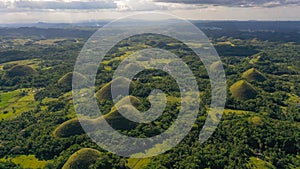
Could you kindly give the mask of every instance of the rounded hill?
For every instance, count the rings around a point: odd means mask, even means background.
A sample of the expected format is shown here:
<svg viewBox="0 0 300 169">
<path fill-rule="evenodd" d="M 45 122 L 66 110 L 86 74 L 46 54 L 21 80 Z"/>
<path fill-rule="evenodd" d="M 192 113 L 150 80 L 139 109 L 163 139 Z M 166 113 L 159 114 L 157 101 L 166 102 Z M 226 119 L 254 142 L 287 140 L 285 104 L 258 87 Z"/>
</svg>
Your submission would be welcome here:
<svg viewBox="0 0 300 169">
<path fill-rule="evenodd" d="M 69 158 L 62 168 L 63 169 L 89 169 L 89 167 L 90 167 L 93 163 L 94 165 L 97 160 L 101 160 L 101 152 L 100 152 L 97 150 L 89 148 L 83 148 L 81 149 L 70 156 Z"/>
<path fill-rule="evenodd" d="M 10 69 L 6 72 L 5 73 L 3 77 L 4 78 L 8 78 L 21 77 L 32 76 L 38 73 L 37 72 L 34 68 L 33 68 L 29 66 L 25 65 L 19 65 L 15 66 Z"/>
<path fill-rule="evenodd" d="M 243 78 L 249 81 L 257 81 L 262 82 L 266 80 L 265 76 L 260 72 L 257 70 L 253 68 L 252 68 L 248 70 L 243 73 L 242 76 Z"/>
<path fill-rule="evenodd" d="M 56 128 L 53 133 L 55 137 L 63 138 L 68 137 L 75 135 L 83 134 L 84 132 L 78 119 L 76 118 L 69 120 L 63 123 Z"/>
<path fill-rule="evenodd" d="M 54 131 L 54 136 L 60 138 L 70 137 L 71 136 L 83 134 L 85 133 L 80 123 L 84 123 L 86 129 L 90 130 L 86 132 L 92 132 L 98 129 L 96 127 L 100 125 L 105 121 L 113 127 L 117 129 L 131 129 L 136 126 L 136 123 L 132 122 L 124 117 L 118 112 L 116 107 L 123 110 L 124 112 L 128 112 L 132 114 L 137 113 L 141 113 L 134 107 L 137 107 L 141 105 L 141 101 L 137 98 L 133 96 L 127 96 L 122 99 L 113 107 L 109 113 L 102 116 L 93 120 L 82 120 L 80 121 L 76 118 L 67 121 L 58 126 Z M 127 104 L 129 103 L 128 100 L 132 104 Z"/>
<path fill-rule="evenodd" d="M 211 71 L 221 70 L 225 68 L 225 65 L 222 65 L 224 64 L 220 61 L 215 61 L 217 62 L 213 62 L 210 66 L 211 67 L 209 67 Z"/>
<path fill-rule="evenodd" d="M 70 72 L 61 77 L 58 81 L 58 85 L 64 87 L 70 87 L 71 89 L 72 85 L 72 81 L 74 75 L 76 80 L 77 85 L 84 85 L 84 83 L 85 83 L 87 79 L 84 76 L 79 73 L 76 73 Z"/>
<path fill-rule="evenodd" d="M 95 94 L 98 101 L 109 100 L 113 99 L 112 98 L 111 93 L 111 87 L 112 83 L 116 84 L 117 85 L 116 88 L 117 89 L 116 92 L 120 93 L 127 90 L 126 85 L 127 84 L 131 82 L 129 79 L 123 77 L 119 77 L 110 82 L 106 84 Z M 131 83 L 130 88 L 131 91 L 133 87 L 133 86 Z"/>
</svg>

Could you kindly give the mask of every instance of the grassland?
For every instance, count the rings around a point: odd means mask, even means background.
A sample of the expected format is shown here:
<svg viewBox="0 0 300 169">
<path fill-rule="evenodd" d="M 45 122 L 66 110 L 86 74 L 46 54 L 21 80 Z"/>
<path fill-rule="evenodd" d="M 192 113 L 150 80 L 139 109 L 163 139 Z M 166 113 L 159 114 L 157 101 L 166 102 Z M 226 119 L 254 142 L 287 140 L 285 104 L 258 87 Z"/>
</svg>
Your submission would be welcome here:
<svg viewBox="0 0 300 169">
<path fill-rule="evenodd" d="M 270 163 L 258 158 L 254 157 L 250 157 L 250 159 L 248 163 L 248 166 L 253 169 L 274 169 L 277 168 Z"/>
<path fill-rule="evenodd" d="M 5 65 L 26 65 L 31 67 L 35 69 L 39 67 L 39 66 L 42 62 L 42 60 L 38 59 L 29 59 L 25 60 L 21 60 L 8 62 L 0 64 L 0 71 L 2 66 L 3 67 Z"/>
<path fill-rule="evenodd" d="M 0 92 L 0 120 L 7 119 L 11 119 L 17 116 L 26 111 L 29 111 L 34 109 L 36 105 L 34 98 L 34 92 L 36 92 L 32 89 L 19 89 L 14 91 L 8 92 Z"/>
<path fill-rule="evenodd" d="M 147 158 L 143 159 L 133 158 L 131 158 L 127 160 L 127 166 L 131 169 L 140 169 L 146 166 L 147 166 L 150 161 L 151 160 Z"/>
<path fill-rule="evenodd" d="M 7 162 L 5 161 L 10 161 L 21 166 L 23 168 L 29 169 L 33 169 L 44 168 L 46 164 L 50 162 L 51 161 L 39 160 L 33 155 L 20 155 L 20 156 L 5 158 L 0 159 L 0 161 Z"/>
</svg>

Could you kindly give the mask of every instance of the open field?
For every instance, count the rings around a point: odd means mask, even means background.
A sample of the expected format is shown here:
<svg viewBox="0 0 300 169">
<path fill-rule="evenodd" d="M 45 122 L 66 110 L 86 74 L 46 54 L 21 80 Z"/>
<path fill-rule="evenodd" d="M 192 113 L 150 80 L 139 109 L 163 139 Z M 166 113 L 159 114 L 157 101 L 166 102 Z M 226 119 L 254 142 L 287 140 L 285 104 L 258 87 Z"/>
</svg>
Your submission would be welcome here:
<svg viewBox="0 0 300 169">
<path fill-rule="evenodd" d="M 20 156 L 4 158 L 0 159 L 0 161 L 6 162 L 4 161 L 10 161 L 21 166 L 22 167 L 28 169 L 33 169 L 44 168 L 46 164 L 50 162 L 51 161 L 39 160 L 33 155 L 20 155 Z"/>
<path fill-rule="evenodd" d="M 20 89 L 10 92 L 5 92 L 7 93 L 0 92 L 0 119 L 10 119 L 15 117 L 19 115 L 24 112 L 29 111 L 34 109 L 37 103 L 35 103 L 34 96 L 34 92 L 36 92 L 32 89 Z"/>
</svg>

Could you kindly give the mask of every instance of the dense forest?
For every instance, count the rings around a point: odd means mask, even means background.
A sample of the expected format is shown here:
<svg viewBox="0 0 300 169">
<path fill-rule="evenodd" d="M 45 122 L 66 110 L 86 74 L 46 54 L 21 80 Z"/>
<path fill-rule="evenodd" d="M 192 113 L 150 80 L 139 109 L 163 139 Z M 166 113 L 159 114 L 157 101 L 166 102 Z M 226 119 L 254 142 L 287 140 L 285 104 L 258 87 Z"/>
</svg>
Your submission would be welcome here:
<svg viewBox="0 0 300 169">
<path fill-rule="evenodd" d="M 56 28 L 37 28 L 33 27 L 15 28 L 0 28 L 0 148 L 0 168 L 45 168 L 49 169 L 64 168 L 130 168 L 134 169 L 143 168 L 147 169 L 162 168 L 209 168 L 213 169 L 230 168 L 300 168 L 300 48 L 299 37 L 299 22 L 245 22 L 241 23 L 211 22 L 195 22 L 206 33 L 219 54 L 222 62 L 211 64 L 212 69 L 222 65 L 225 70 L 227 82 L 227 98 L 226 105 L 222 119 L 217 129 L 211 137 L 203 144 L 199 143 L 198 136 L 208 114 L 207 108 L 210 103 L 210 86 L 209 77 L 203 64 L 187 46 L 169 37 L 152 34 L 147 34 L 130 37 L 118 43 L 105 57 L 98 69 L 96 81 L 96 97 L 99 109 L 105 113 L 104 119 L 110 123 L 112 127 L 124 134 L 140 138 L 154 136 L 163 132 L 171 126 L 178 113 L 178 109 L 180 102 L 180 92 L 175 80 L 163 71 L 151 69 L 143 71 L 136 75 L 129 99 L 138 110 L 144 110 L 149 109 L 149 101 L 147 97 L 153 89 L 160 89 L 167 94 L 167 105 L 161 117 L 151 123 L 143 124 L 133 123 L 121 117 L 115 109 L 109 92 L 113 74 L 116 69 L 123 59 L 138 50 L 153 48 L 159 48 L 167 50 L 179 56 L 189 66 L 196 78 L 199 88 L 201 99 L 199 112 L 193 128 L 180 144 L 163 154 L 150 158 L 144 159 L 124 158 L 106 151 L 100 147 L 84 133 L 77 119 L 72 98 L 72 83 L 73 71 L 77 56 L 88 38 L 96 31 L 96 27 Z"/>
</svg>

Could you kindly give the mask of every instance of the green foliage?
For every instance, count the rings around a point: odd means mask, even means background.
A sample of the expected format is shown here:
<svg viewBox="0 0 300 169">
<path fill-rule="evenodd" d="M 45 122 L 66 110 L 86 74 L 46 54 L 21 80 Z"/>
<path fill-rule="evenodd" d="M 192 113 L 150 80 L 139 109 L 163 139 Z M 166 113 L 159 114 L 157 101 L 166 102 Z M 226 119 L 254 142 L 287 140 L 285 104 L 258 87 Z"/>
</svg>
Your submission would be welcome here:
<svg viewBox="0 0 300 169">
<path fill-rule="evenodd" d="M 202 63 L 187 46 L 169 37 L 150 34 L 131 37 L 122 41 L 105 56 L 104 61 L 100 64 L 96 80 L 97 97 L 99 102 L 99 108 L 105 115 L 85 122 L 93 127 L 105 120 L 120 132 L 127 135 L 140 138 L 154 136 L 163 132 L 170 127 L 176 118 L 180 108 L 180 91 L 175 80 L 165 72 L 151 69 L 143 71 L 136 75 L 130 90 L 130 96 L 122 99 L 118 104 L 122 108 L 133 113 L 138 113 L 133 107 L 124 103 L 129 100 L 137 110 L 146 110 L 151 106 L 147 97 L 152 90 L 156 88 L 165 92 L 167 96 L 167 106 L 160 118 L 148 124 L 139 124 L 128 121 L 117 111 L 111 100 L 110 92 L 112 75 L 120 62 L 125 58 L 136 51 L 153 47 L 157 47 L 168 50 L 179 56 L 188 65 L 195 76 L 198 83 L 201 97 L 201 106 L 198 117 L 190 132 L 179 145 L 165 153 L 150 159 L 128 159 L 107 153 L 99 147 L 84 133 L 75 113 L 70 90 L 73 74 L 73 66 L 85 40 L 74 38 L 70 39 L 65 36 L 83 36 L 86 32 L 92 33 L 94 29 L 80 30 L 61 29 L 55 30 L 51 29 L 47 30 L 31 28 L 20 28 L 28 32 L 23 34 L 34 36 L 40 32 L 51 37 L 61 36 L 60 40 L 48 38 L 44 39 L 28 37 L 22 40 L 6 35 L 9 29 L 2 29 L 1 34 L 5 35 L 4 45 L 14 44 L 14 48 L 1 48 L 0 56 L 0 76 L 10 71 L 17 65 L 27 65 L 34 69 L 34 73 L 27 76 L 13 76 L 0 81 L 0 115 L 3 119 L 0 124 L 0 158 L 5 160 L 0 162 L 0 168 L 13 168 L 30 167 L 30 161 L 34 167 L 37 162 L 43 162 L 43 168 L 53 169 L 88 163 L 83 167 L 98 168 L 194 168 L 295 168 L 299 167 L 299 127 L 300 111 L 299 102 L 300 90 L 299 83 L 300 47 L 298 43 L 286 43 L 286 41 L 299 41 L 293 32 L 289 33 L 275 32 L 262 32 L 234 31 L 230 29 L 214 30 L 205 30 L 216 45 L 224 66 L 228 85 L 232 85 L 228 94 L 225 112 L 221 122 L 211 138 L 201 145 L 197 137 L 205 121 L 210 100 L 210 82 L 206 69 Z M 218 69 L 222 63 L 217 62 L 211 65 L 210 69 Z M 93 149 L 87 153 L 77 153 L 86 147 Z M 164 144 L 159 144 L 147 151 L 156 151 Z M 125 71 L 130 71 L 134 69 L 135 65 L 129 64 Z M 144 62 L 151 61 L 146 56 L 137 60 Z M 123 83 L 129 80 L 124 78 L 118 86 L 123 90 Z M 206 47 L 199 44 L 190 43 L 197 48 Z M 156 64 L 167 63 L 167 60 L 161 59 Z M 18 159 L 19 165 L 14 164 L 14 159 Z M 176 61 L 169 64 L 176 67 Z M 246 80 L 236 82 L 242 78 Z"/>
</svg>

